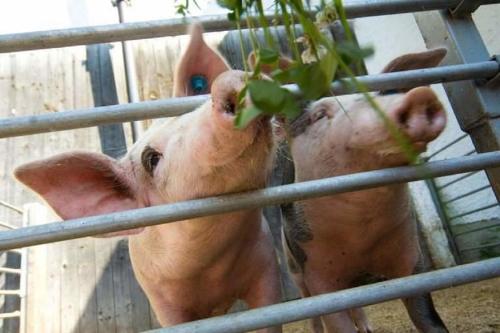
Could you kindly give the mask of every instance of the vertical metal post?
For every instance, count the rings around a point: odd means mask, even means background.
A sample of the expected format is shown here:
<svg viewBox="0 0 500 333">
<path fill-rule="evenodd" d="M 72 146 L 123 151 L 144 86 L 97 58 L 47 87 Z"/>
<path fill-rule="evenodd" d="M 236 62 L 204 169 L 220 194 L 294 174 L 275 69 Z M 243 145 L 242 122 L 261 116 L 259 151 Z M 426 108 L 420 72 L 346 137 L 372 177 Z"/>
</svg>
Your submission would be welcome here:
<svg viewBox="0 0 500 333">
<path fill-rule="evenodd" d="M 482 152 L 500 150 L 500 90 L 492 85 L 488 85 L 486 81 L 475 80 L 443 84 L 449 99 L 462 130 L 469 134 L 477 151 Z M 465 14 L 463 10 L 455 11 L 456 15 L 452 11 L 432 12 L 414 14 L 425 41 L 429 48 L 445 45 L 449 51 L 448 55 L 444 61 L 444 65 L 455 64 L 463 64 L 486 60 L 491 58 L 474 23 L 470 12 Z M 498 201 L 500 199 L 500 168 L 494 168 L 486 172 Z"/>
<path fill-rule="evenodd" d="M 127 90 L 128 100 L 129 103 L 135 103 L 140 101 L 138 91 L 137 80 L 137 76 L 132 47 L 129 41 L 121 41 L 122 46 L 123 58 L 125 69 L 125 74 Z M 132 132 L 132 136 L 133 142 L 136 142 L 140 135 L 142 134 L 143 130 L 140 123 L 136 121 L 132 121 L 131 123 Z M 124 8 L 123 10 L 124 3 L 128 0 L 115 0 L 114 3 L 118 10 L 119 23 L 124 23 L 125 20 L 124 15 Z"/>
</svg>

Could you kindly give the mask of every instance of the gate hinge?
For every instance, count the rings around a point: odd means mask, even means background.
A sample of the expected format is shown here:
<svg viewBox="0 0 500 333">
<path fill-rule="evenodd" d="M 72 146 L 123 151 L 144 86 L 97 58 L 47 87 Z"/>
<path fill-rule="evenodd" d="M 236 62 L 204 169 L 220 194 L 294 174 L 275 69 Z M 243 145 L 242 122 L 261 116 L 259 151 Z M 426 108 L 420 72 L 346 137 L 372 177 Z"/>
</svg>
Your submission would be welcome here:
<svg viewBox="0 0 500 333">
<path fill-rule="evenodd" d="M 497 74 L 492 78 L 487 81 L 484 85 L 486 87 L 490 89 L 493 89 L 500 88 L 500 55 L 494 55 L 491 60 L 497 62 L 499 70 Z"/>
<path fill-rule="evenodd" d="M 450 11 L 452 16 L 455 17 L 463 17 L 469 15 L 480 7 L 482 3 L 482 1 L 478 0 L 462 0 L 455 8 L 451 8 Z"/>
</svg>

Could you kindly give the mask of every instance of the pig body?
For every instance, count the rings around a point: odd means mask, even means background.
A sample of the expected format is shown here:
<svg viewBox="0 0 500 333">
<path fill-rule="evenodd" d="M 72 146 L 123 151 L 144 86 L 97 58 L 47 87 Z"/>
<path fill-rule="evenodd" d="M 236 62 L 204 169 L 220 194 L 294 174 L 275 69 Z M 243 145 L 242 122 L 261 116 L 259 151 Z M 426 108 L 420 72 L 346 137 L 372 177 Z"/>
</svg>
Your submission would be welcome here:
<svg viewBox="0 0 500 333">
<path fill-rule="evenodd" d="M 421 272 L 426 269 L 420 247 L 416 221 L 406 183 L 313 199 L 283 206 L 285 240 L 284 245 L 287 250 L 289 267 L 304 296 L 315 295 Z M 361 96 L 346 96 L 338 98 L 325 98 L 312 104 L 306 112 L 289 126 L 288 131 L 291 152 L 295 165 L 295 181 L 304 181 L 409 164 L 408 159 L 398 144 L 392 137 L 381 119 Z M 443 130 L 446 120 L 444 112 L 434 93 L 428 87 L 420 87 L 403 94 L 380 96 L 376 98 L 387 118 L 394 123 L 409 140 L 413 148 L 420 153 Z M 422 332 L 448 332 L 435 309 L 429 294 L 403 299 L 413 323 Z M 371 332 L 370 327 L 361 308 L 322 316 L 322 324 L 317 318 L 313 323 L 315 332 Z M 402 64 L 413 63 L 411 57 L 432 57 L 431 65 L 444 56 L 443 49 L 420 55 L 411 55 L 400 58 Z M 405 69 L 400 67 L 395 64 L 396 71 Z"/>
<path fill-rule="evenodd" d="M 229 71 L 223 60 L 203 43 L 201 26 L 193 26 L 191 41 L 176 74 L 176 96 L 207 92 L 202 89 L 194 90 L 190 87 L 192 75 L 203 79 L 211 94 L 210 100 L 191 113 L 156 123 L 134 145 L 125 157 L 118 161 L 100 154 L 83 152 L 71 152 L 21 166 L 14 172 L 17 178 L 44 198 L 63 219 L 69 219 L 248 190 L 264 187 L 273 151 L 273 141 L 269 121 L 263 118 L 256 120 L 243 130 L 234 129 L 234 120 L 237 94 L 244 85 L 244 73 L 240 71 Z M 251 209 L 110 234 L 106 236 L 129 234 L 129 247 L 134 273 L 145 292 L 162 326 L 166 326 L 224 313 L 229 309 L 235 300 L 242 299 L 252 308 L 280 301 L 280 285 L 276 260 L 268 227 L 261 217 L 261 209 Z M 281 332 L 281 327 L 264 330 L 268 332 Z M 192 59 L 196 57 L 204 60 L 197 64 Z"/>
</svg>

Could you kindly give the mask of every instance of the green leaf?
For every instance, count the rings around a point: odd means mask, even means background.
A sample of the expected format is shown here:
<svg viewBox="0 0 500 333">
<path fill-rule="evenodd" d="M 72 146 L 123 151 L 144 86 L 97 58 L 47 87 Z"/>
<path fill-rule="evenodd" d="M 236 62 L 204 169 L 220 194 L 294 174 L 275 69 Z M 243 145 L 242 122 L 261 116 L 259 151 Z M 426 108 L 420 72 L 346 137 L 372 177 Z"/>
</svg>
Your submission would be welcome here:
<svg viewBox="0 0 500 333">
<path fill-rule="evenodd" d="M 221 7 L 226 8 L 230 10 L 240 9 L 242 8 L 242 4 L 241 0 L 216 0 L 217 4 Z"/>
<path fill-rule="evenodd" d="M 281 114 L 284 114 L 287 118 L 288 120 L 292 120 L 299 116 L 302 112 L 302 111 L 298 104 L 294 95 L 288 91 L 287 92 L 287 93 L 284 106 L 282 111 Z"/>
<path fill-rule="evenodd" d="M 236 21 L 237 17 L 236 19 L 236 14 L 233 12 L 231 12 L 227 14 L 228 20 L 232 22 Z"/>
<path fill-rule="evenodd" d="M 285 100 L 286 94 L 285 89 L 281 88 L 279 84 L 275 82 L 271 81 L 259 80 L 249 81 L 248 90 L 253 104 L 263 112 L 269 114 L 276 113 L 282 110 Z"/>
<path fill-rule="evenodd" d="M 248 107 L 243 109 L 239 111 L 235 119 L 234 124 L 236 128 L 242 129 L 246 127 L 253 120 L 261 114 L 263 114 L 261 110 L 254 106 L 250 106 Z"/>
<path fill-rule="evenodd" d="M 279 53 L 275 50 L 263 48 L 261 49 L 259 49 L 259 57 L 261 62 L 267 64 L 271 64 L 277 62 L 279 58 Z"/>
<path fill-rule="evenodd" d="M 344 61 L 348 63 L 358 60 L 362 60 L 374 54 L 374 48 L 370 46 L 368 47 L 362 47 L 352 42 L 343 42 L 336 45 L 337 52 L 342 56 Z"/>
</svg>

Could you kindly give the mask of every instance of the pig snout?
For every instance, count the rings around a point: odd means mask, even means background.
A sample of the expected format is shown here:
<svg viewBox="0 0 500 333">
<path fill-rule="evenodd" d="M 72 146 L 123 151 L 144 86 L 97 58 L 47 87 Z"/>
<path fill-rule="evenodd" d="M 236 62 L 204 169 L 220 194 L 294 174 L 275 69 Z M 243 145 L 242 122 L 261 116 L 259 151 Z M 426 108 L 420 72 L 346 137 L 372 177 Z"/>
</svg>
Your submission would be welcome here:
<svg viewBox="0 0 500 333">
<path fill-rule="evenodd" d="M 404 95 L 402 103 L 397 107 L 388 112 L 388 117 L 403 131 L 418 150 L 425 150 L 426 144 L 436 138 L 443 130 L 446 124 L 446 114 L 442 105 L 433 91 L 427 87 L 420 87 L 411 90 Z"/>
</svg>

